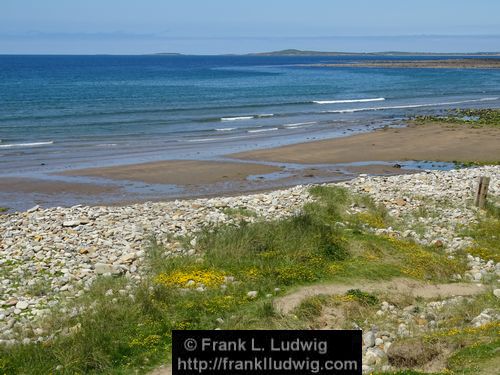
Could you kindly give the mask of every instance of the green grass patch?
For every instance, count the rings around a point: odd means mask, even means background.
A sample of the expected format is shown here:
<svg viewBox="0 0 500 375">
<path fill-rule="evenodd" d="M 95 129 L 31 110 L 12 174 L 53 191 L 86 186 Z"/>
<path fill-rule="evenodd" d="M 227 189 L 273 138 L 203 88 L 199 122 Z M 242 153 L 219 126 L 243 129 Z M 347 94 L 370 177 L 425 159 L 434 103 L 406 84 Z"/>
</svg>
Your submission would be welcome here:
<svg viewBox="0 0 500 375">
<path fill-rule="evenodd" d="M 321 313 L 324 306 L 328 304 L 329 297 L 324 295 L 319 295 L 317 296 L 309 297 L 300 304 L 294 311 L 297 317 L 305 321 L 311 321 L 318 317 Z"/>
<path fill-rule="evenodd" d="M 242 218 L 257 217 L 257 214 L 253 211 L 249 209 L 241 207 L 237 208 L 233 208 L 227 207 L 222 210 L 223 213 L 229 216 L 235 217 L 238 218 Z"/>
<path fill-rule="evenodd" d="M 464 235 L 474 239 L 474 244 L 471 248 L 467 249 L 467 252 L 474 256 L 478 256 L 482 259 L 487 260 L 492 260 L 496 262 L 500 262 L 500 210 L 500 206 L 495 202 L 489 202 L 483 215 L 479 215 L 478 223 L 464 230 Z"/>
<path fill-rule="evenodd" d="M 378 298 L 370 293 L 364 292 L 359 289 L 351 289 L 346 292 L 346 296 L 351 297 L 355 300 L 361 303 L 373 306 L 378 304 L 379 302 Z"/>
<path fill-rule="evenodd" d="M 447 312 L 448 317 L 439 331 L 424 335 L 423 339 L 437 347 L 446 347 L 452 349 L 452 353 L 447 362 L 447 367 L 452 374 L 496 374 L 498 369 L 500 341 L 498 334 L 500 327 L 500 322 L 494 321 L 475 328 L 471 324 L 471 320 L 482 312 L 485 308 L 500 309 L 500 302 L 490 291 L 470 300 L 465 299 L 462 303 L 452 307 Z"/>
<path fill-rule="evenodd" d="M 500 109 L 453 109 L 447 111 L 446 114 L 439 116 L 432 115 L 420 116 L 416 116 L 414 119 L 415 122 L 421 124 L 438 122 L 439 123 L 447 123 L 455 125 L 465 126 L 474 128 L 491 127 L 500 127 Z"/>
<path fill-rule="evenodd" d="M 8 211 L 10 209 L 6 207 L 0 207 L 0 213 L 4 213 Z"/>
<path fill-rule="evenodd" d="M 476 374 L 491 375 L 498 374 L 498 370 L 500 367 L 500 340 L 498 338 L 486 343 L 481 343 L 479 342 L 456 352 L 449 360 L 449 367 L 453 372 L 455 374 Z"/>
<path fill-rule="evenodd" d="M 500 165 L 500 161 L 453 161 L 456 167 L 461 168 L 476 167 L 483 166 Z"/>
</svg>

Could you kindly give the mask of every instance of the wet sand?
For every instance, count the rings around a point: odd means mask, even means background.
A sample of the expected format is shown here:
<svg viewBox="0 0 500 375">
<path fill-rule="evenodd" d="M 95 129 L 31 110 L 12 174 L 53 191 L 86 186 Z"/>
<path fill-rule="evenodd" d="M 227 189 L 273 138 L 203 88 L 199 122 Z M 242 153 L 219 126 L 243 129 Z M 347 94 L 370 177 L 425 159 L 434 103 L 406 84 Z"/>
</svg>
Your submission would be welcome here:
<svg viewBox="0 0 500 375">
<path fill-rule="evenodd" d="M 333 165 L 313 166 L 276 166 L 238 161 L 190 161 L 166 161 L 132 165 L 66 171 L 56 175 L 41 176 L 40 178 L 20 178 L 6 177 L 0 179 L 0 207 L 7 207 L 13 211 L 25 210 L 37 205 L 44 207 L 59 206 L 71 206 L 79 204 L 115 206 L 152 201 L 238 195 L 244 193 L 255 193 L 281 189 L 297 185 L 348 180 L 361 173 L 384 175 L 411 173 L 411 170 L 405 170 L 388 165 L 373 164 L 361 166 L 337 166 Z"/>
<path fill-rule="evenodd" d="M 62 175 L 71 176 L 96 177 L 117 180 L 139 181 L 151 184 L 169 184 L 182 185 L 209 184 L 226 181 L 241 181 L 252 175 L 266 174 L 280 171 L 281 168 L 272 166 L 249 163 L 225 162 L 186 160 L 165 161 L 110 167 L 75 170 L 62 173 Z"/>
<path fill-rule="evenodd" d="M 119 188 L 112 186 L 99 185 L 88 183 L 75 183 L 46 180 L 31 178 L 4 177 L 0 179 L 0 192 L 50 194 L 73 194 L 86 195 L 109 194 L 117 192 Z"/>
<path fill-rule="evenodd" d="M 309 164 L 330 163 L 328 164 L 372 161 L 427 160 L 449 162 L 455 161 L 464 162 L 500 162 L 500 128 L 468 128 L 460 126 L 452 126 L 448 124 L 426 124 L 424 125 L 411 125 L 405 128 L 378 130 L 374 132 L 327 140 L 234 154 L 229 156 L 239 159 Z"/>
<path fill-rule="evenodd" d="M 9 177 L 0 177 L 0 207 L 13 211 L 25 210 L 37 205 L 45 207 L 64 206 L 71 206 L 79 204 L 106 204 L 114 199 L 119 199 L 121 195 L 121 191 L 118 186 L 99 184 L 61 181 L 39 178 Z"/>
<path fill-rule="evenodd" d="M 116 205 L 139 202 L 238 194 L 279 189 L 295 185 L 339 181 L 352 178 L 359 174 L 385 175 L 411 173 L 426 166 L 407 162 L 404 168 L 392 165 L 398 161 L 412 160 L 444 162 L 463 161 L 500 162 L 500 129 L 490 128 L 473 129 L 445 124 L 411 125 L 405 128 L 393 128 L 339 138 L 242 153 L 227 155 L 227 161 L 175 160 L 97 168 L 64 171 L 38 178 L 0 177 L 0 206 L 18 210 L 26 209 L 38 204 L 45 206 L 71 206 L 76 204 L 99 205 Z"/>
</svg>

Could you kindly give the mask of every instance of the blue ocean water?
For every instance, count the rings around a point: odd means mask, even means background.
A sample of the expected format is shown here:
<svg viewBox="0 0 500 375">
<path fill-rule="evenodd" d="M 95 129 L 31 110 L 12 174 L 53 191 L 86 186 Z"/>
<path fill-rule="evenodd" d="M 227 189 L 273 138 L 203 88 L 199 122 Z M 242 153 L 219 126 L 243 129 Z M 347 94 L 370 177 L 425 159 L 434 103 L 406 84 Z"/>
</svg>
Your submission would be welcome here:
<svg viewBox="0 0 500 375">
<path fill-rule="evenodd" d="M 399 121 L 407 116 L 457 107 L 500 107 L 500 70 L 348 68 L 317 68 L 303 65 L 367 59 L 423 59 L 427 57 L 295 57 L 229 56 L 9 56 L 0 56 L 0 167 L 3 172 L 33 168 L 42 164 L 66 167 L 84 163 L 93 164 L 164 158 L 185 158 L 274 145 L 345 134 L 348 129 L 357 130 Z"/>
</svg>

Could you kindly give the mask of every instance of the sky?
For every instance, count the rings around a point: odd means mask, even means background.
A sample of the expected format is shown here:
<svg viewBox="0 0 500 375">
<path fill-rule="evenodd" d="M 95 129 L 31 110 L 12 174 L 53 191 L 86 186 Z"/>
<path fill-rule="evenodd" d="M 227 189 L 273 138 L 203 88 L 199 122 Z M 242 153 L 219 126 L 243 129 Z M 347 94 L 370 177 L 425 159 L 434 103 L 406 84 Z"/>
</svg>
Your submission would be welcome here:
<svg viewBox="0 0 500 375">
<path fill-rule="evenodd" d="M 194 0 L 0 0 L 0 54 L 138 54 L 168 52 L 196 54 L 248 53 L 292 48 L 327 51 L 373 52 L 378 51 L 461 52 L 500 51 L 500 1 L 496 0 Z"/>
</svg>

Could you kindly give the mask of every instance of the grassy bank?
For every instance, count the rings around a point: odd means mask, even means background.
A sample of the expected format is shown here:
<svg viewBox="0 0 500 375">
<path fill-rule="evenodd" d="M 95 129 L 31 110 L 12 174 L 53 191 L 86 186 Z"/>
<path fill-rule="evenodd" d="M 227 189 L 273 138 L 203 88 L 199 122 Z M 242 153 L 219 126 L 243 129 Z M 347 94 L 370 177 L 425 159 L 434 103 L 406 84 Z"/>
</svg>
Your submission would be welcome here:
<svg viewBox="0 0 500 375">
<path fill-rule="evenodd" d="M 208 228 L 197 236 L 194 256 L 166 258 L 162 247 L 153 240 L 149 250 L 148 271 L 141 285 L 129 286 L 125 277 L 103 277 L 94 284 L 90 291 L 44 320 L 45 333 L 55 335 L 44 343 L 0 347 L 0 373 L 17 374 L 131 373 L 137 370 L 144 372 L 169 358 L 171 346 L 171 330 L 176 329 L 226 329 L 277 328 L 289 329 L 314 327 L 319 311 L 332 302 L 347 306 L 348 316 L 355 321 L 368 317 L 380 299 L 361 290 L 353 290 L 333 301 L 322 297 L 303 303 L 294 314 L 281 315 L 273 307 L 273 298 L 303 285 L 330 281 L 385 280 L 400 276 L 432 282 L 451 282 L 454 274 L 463 274 L 467 266 L 461 255 L 451 259 L 438 248 L 421 246 L 412 242 L 373 234 L 371 228 L 384 228 L 394 224 L 384 209 L 365 196 L 355 196 L 340 188 L 315 187 L 311 190 L 317 201 L 305 206 L 301 214 L 283 220 L 249 223 L 245 218 L 255 216 L 250 212 L 235 212 L 241 219 L 240 225 Z M 482 222 L 469 231 L 483 241 L 479 247 L 488 251 L 497 251 L 492 237 L 499 220 L 494 217 L 495 223 L 490 229 L 490 220 Z M 465 352 L 458 352 L 453 360 L 457 368 L 470 356 Z M 179 238 L 180 243 L 194 243 L 191 238 Z M 484 339 L 484 346 L 493 345 L 494 341 Z"/>
</svg>

